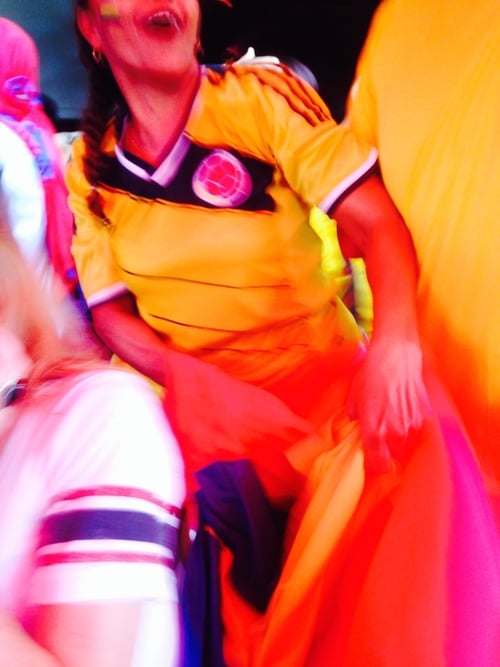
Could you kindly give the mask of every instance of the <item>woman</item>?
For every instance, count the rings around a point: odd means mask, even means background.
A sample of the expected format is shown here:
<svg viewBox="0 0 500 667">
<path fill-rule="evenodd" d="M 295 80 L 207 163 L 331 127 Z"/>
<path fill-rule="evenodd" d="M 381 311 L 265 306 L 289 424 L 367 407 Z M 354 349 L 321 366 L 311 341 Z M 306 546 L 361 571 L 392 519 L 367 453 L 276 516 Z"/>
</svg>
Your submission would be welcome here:
<svg viewBox="0 0 500 667">
<path fill-rule="evenodd" d="M 0 508 L 0 665 L 29 665 L 33 667 L 81 667 L 90 665 L 112 667 L 176 667 L 179 659 L 179 627 L 175 562 L 179 513 L 184 497 L 183 469 L 176 443 L 169 429 L 157 398 L 143 380 L 132 374 L 101 365 L 82 344 L 81 331 L 55 331 L 51 314 L 53 306 L 34 281 L 16 246 L 2 235 L 0 242 Z"/>
<path fill-rule="evenodd" d="M 495 539 L 467 445 L 457 436 L 460 461 L 465 460 L 467 484 L 457 485 L 452 469 L 455 453 L 428 412 L 427 391 L 422 379 L 422 360 L 414 309 L 416 262 L 406 228 L 374 172 L 377 155 L 356 142 L 347 127 L 336 125 L 318 94 L 284 68 L 278 71 L 248 65 L 203 68 L 198 65 L 200 10 L 197 0 L 161 2 L 78 0 L 76 15 L 83 61 L 90 73 L 90 99 L 82 125 L 83 140 L 75 142 L 67 177 L 77 227 L 72 250 L 97 333 L 120 359 L 165 388 L 165 405 L 181 442 L 191 492 L 195 491 L 201 524 L 187 564 L 186 664 L 319 666 L 328 664 L 397 667 L 407 663 L 437 665 L 463 629 L 463 619 L 451 619 L 447 609 L 456 589 L 446 574 L 450 558 L 464 566 L 468 558 L 455 537 L 455 509 L 472 494 L 478 534 L 469 535 L 484 566 L 466 591 L 487 601 L 486 626 L 499 610 L 482 575 L 497 581 Z M 345 253 L 363 256 L 374 294 L 374 333 L 366 353 L 359 330 L 336 296 L 334 283 L 321 270 L 321 242 L 307 222 L 313 205 L 335 216 Z M 216 562 L 221 588 L 199 583 L 193 562 L 210 570 Z M 284 569 L 277 526 L 290 508 L 283 541 Z M 442 496 L 426 492 L 430 479 L 443 489 Z M 415 524 L 409 531 L 407 510 L 414 506 Z M 216 605 L 222 607 L 223 623 L 216 623 Z M 434 617 L 421 611 L 435 602 Z M 217 634 L 224 629 L 222 650 Z M 388 606 L 379 604 L 383 590 Z M 342 615 L 331 608 L 335 599 Z"/>
<path fill-rule="evenodd" d="M 63 160 L 55 139 L 55 129 L 43 108 L 39 80 L 39 61 L 37 48 L 31 37 L 17 24 L 0 16 L 0 40 L 3 45 L 0 55 L 0 207 L 24 256 L 35 270 L 39 279 L 49 286 L 54 283 L 54 272 L 66 291 L 73 292 L 76 286 L 76 272 L 70 250 L 71 238 L 73 231 L 73 217 L 67 205 L 67 193 L 62 168 Z"/>
</svg>

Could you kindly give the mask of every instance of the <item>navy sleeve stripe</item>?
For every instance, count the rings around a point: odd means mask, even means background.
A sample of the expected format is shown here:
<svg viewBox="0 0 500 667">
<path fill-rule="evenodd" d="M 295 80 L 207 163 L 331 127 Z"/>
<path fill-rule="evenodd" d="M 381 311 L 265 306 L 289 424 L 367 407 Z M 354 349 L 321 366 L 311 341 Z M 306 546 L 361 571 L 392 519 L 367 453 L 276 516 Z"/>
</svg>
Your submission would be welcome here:
<svg viewBox="0 0 500 667">
<path fill-rule="evenodd" d="M 157 544 L 175 550 L 177 543 L 177 528 L 159 520 L 152 515 L 137 511 L 96 509 L 88 509 L 61 513 L 48 516 L 44 521 L 41 528 L 38 549 L 48 545 L 80 540 L 124 540 Z"/>
</svg>

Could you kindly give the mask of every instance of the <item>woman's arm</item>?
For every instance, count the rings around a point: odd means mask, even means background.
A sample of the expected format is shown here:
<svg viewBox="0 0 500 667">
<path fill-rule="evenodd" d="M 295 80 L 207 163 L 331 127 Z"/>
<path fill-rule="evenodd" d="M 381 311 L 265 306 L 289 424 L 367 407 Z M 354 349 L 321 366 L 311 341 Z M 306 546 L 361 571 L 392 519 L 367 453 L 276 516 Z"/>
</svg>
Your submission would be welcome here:
<svg viewBox="0 0 500 667">
<path fill-rule="evenodd" d="M 0 643 L 2 647 L 0 654 L 0 667 L 86 667 L 131 667 L 140 611 L 140 603 L 135 603 L 79 604 L 68 604 L 37 607 L 33 609 L 33 636 L 28 635 L 21 626 L 4 612 L 0 612 Z"/>
<path fill-rule="evenodd" d="M 95 330 L 98 336 L 112 352 L 141 373 L 163 386 L 165 379 L 165 345 L 161 338 L 138 315 L 133 297 L 128 294 L 92 307 L 92 318 Z"/>
<path fill-rule="evenodd" d="M 124 601 L 118 602 L 42 605 L 32 609 L 30 635 L 25 631 L 19 623 L 5 612 L 0 610 L 0 667 L 105 667 L 177 667 L 179 657 L 176 648 L 178 644 L 178 606 L 176 602 Z"/>
<path fill-rule="evenodd" d="M 363 257 L 373 294 L 374 315 L 373 334 L 367 358 L 353 384 L 349 407 L 351 415 L 359 419 L 367 455 L 367 467 L 376 470 L 385 470 L 390 464 L 390 452 L 398 454 L 394 443 L 400 443 L 410 430 L 420 427 L 428 407 L 427 397 L 422 378 L 422 356 L 419 339 L 416 308 L 417 262 L 410 234 L 403 220 L 378 177 L 371 176 L 339 203 L 332 213 L 337 221 L 340 240 L 345 253 Z"/>
<path fill-rule="evenodd" d="M 3 610 L 0 609 L 0 644 L 2 648 L 0 652 L 0 667 L 10 667 L 15 664 L 18 667 L 62 667 L 62 664 L 52 655 L 44 649 L 25 632 L 19 623 Z"/>
<path fill-rule="evenodd" d="M 0 188 L 5 206 L 7 221 L 10 227 L 10 232 L 22 254 L 36 273 L 38 279 L 44 284 L 49 284 L 52 279 L 52 272 L 46 248 L 46 215 L 43 185 L 32 155 L 22 139 L 11 129 L 0 123 Z"/>
<path fill-rule="evenodd" d="M 177 667 L 180 632 L 175 568 L 180 510 L 184 497 L 184 469 L 179 449 L 166 420 L 158 397 L 142 378 L 120 370 L 103 369 L 83 374 L 70 383 L 64 381 L 59 391 L 44 408 L 26 414 L 32 422 L 46 413 L 59 415 L 56 426 L 39 436 L 44 442 L 34 442 L 31 448 L 44 454 L 39 473 L 45 481 L 42 496 L 33 498 L 33 513 L 39 508 L 42 515 L 33 524 L 39 535 L 33 556 L 34 567 L 21 594 L 23 628 L 4 611 L 0 611 L 0 667 Z M 22 551 L 34 549 L 31 541 Z M 18 415 L 22 415 L 23 405 L 21 401 Z"/>
<path fill-rule="evenodd" d="M 365 260 L 368 277 L 376 299 L 376 330 L 373 335 L 381 337 L 392 334 L 403 334 L 417 343 L 419 342 L 416 312 L 417 264 L 414 248 L 410 233 L 407 227 L 380 180 L 377 176 L 370 176 L 340 202 L 331 214 L 337 222 L 342 250 L 349 257 L 362 256 Z"/>
</svg>

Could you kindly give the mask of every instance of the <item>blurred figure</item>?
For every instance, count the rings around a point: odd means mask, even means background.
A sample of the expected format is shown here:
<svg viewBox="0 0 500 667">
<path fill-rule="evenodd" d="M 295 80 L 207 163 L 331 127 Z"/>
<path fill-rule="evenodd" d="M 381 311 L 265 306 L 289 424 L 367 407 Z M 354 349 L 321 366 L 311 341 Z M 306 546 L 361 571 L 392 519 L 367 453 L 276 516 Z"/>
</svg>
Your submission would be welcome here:
<svg viewBox="0 0 500 667">
<path fill-rule="evenodd" d="M 117 356 L 165 388 L 165 406 L 182 448 L 191 491 L 201 520 L 186 563 L 185 614 L 186 664 L 267 667 L 440 665 L 489 667 L 489 657 L 498 655 L 498 545 L 481 481 L 464 437 L 423 365 L 415 314 L 416 263 L 407 228 L 375 173 L 377 152 L 335 122 L 320 95 L 288 69 L 236 64 L 202 67 L 198 61 L 202 1 L 181 0 L 163 5 L 135 0 L 78 0 L 76 15 L 81 58 L 89 73 L 89 99 L 67 174 L 76 226 L 72 249 L 96 330 Z M 340 307 L 335 285 L 322 270 L 322 244 L 310 225 L 310 212 L 316 206 L 336 220 L 346 254 L 364 257 L 373 293 L 374 327 L 368 348 L 352 316 Z"/>
<path fill-rule="evenodd" d="M 179 659 L 179 624 L 175 568 L 180 511 L 184 498 L 183 466 L 178 448 L 156 396 L 142 378 L 118 369 L 113 370 L 94 359 L 84 344 L 85 338 L 74 321 L 66 321 L 66 328 L 56 331 L 51 313 L 57 306 L 35 282 L 15 243 L 0 235 L 0 503 L 0 664 L 50 667 L 177 667 Z"/>
<path fill-rule="evenodd" d="M 457 2 L 453 0 L 384 0 L 377 11 L 362 52 L 349 101 L 346 121 L 359 137 L 377 147 L 384 182 L 408 225 L 415 244 L 419 266 L 418 305 L 419 326 L 424 343 L 430 349 L 437 369 L 458 408 L 493 493 L 500 499 L 500 310 L 498 303 L 500 288 L 500 160 L 499 156 L 500 136 L 500 26 L 498 1 Z"/>
<path fill-rule="evenodd" d="M 54 281 L 53 271 L 66 292 L 73 292 L 78 284 L 70 250 L 71 238 L 73 231 L 73 217 L 67 205 L 67 192 L 63 175 L 63 158 L 56 143 L 54 126 L 44 108 L 39 82 L 39 58 L 35 42 L 20 26 L 0 16 L 0 41 L 2 45 L 0 52 L 0 210 L 3 214 L 4 222 L 9 225 L 22 253 L 34 269 L 39 280 L 49 286 Z"/>
</svg>

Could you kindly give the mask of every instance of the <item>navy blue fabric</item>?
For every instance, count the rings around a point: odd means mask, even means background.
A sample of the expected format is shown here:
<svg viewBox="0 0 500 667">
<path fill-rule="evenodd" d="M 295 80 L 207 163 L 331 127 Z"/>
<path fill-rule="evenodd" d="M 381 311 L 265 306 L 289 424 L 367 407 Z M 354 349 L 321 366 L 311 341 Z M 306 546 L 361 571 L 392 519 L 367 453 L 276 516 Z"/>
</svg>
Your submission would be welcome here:
<svg viewBox="0 0 500 667">
<path fill-rule="evenodd" d="M 209 526 L 233 554 L 234 558 L 231 574 L 234 585 L 240 594 L 259 611 L 265 611 L 281 570 L 281 556 L 286 514 L 273 509 L 267 499 L 251 463 L 245 460 L 215 463 L 197 474 L 200 490 L 197 495 L 201 520 L 204 524 Z"/>
<path fill-rule="evenodd" d="M 215 208 L 212 204 L 198 198 L 192 187 L 193 175 L 203 159 L 210 155 L 213 149 L 201 147 L 191 143 L 188 151 L 181 164 L 173 181 L 165 186 L 140 178 L 121 165 L 117 158 L 112 155 L 106 155 L 102 157 L 101 179 L 104 184 L 114 189 L 122 190 L 145 199 L 161 199 L 171 202 L 182 204 L 200 206 L 206 208 Z M 241 154 L 234 150 L 229 152 L 241 162 L 247 170 L 252 182 L 252 194 L 240 205 L 235 207 L 243 210 L 258 211 L 275 211 L 275 203 L 271 196 L 266 191 L 272 181 L 274 172 L 273 166 L 254 158 Z"/>
<path fill-rule="evenodd" d="M 128 540 L 152 543 L 165 546 L 176 552 L 178 536 L 176 528 L 160 521 L 156 517 L 143 512 L 109 509 L 83 509 L 70 512 L 58 513 L 47 517 L 43 522 L 40 533 L 39 548 L 47 545 L 78 540 L 101 539 Z"/>
<path fill-rule="evenodd" d="M 271 508 L 250 461 L 216 462 L 197 473 L 197 480 L 200 486 L 197 496 L 200 519 L 200 526 L 186 563 L 182 600 L 185 634 L 185 667 L 224 667 L 222 648 L 223 629 L 220 613 L 220 591 L 218 580 L 220 549 L 217 545 L 223 544 L 230 549 L 234 557 L 231 572 L 233 584 L 242 597 L 261 612 L 265 610 L 277 582 L 281 568 L 282 546 L 287 513 Z"/>
<path fill-rule="evenodd" d="M 183 667 L 226 667 L 223 656 L 223 632 L 221 614 L 221 599 L 219 581 L 220 541 L 206 530 L 206 527 L 200 527 L 191 548 L 185 565 L 184 580 L 181 592 L 181 600 L 183 623 Z"/>
</svg>

